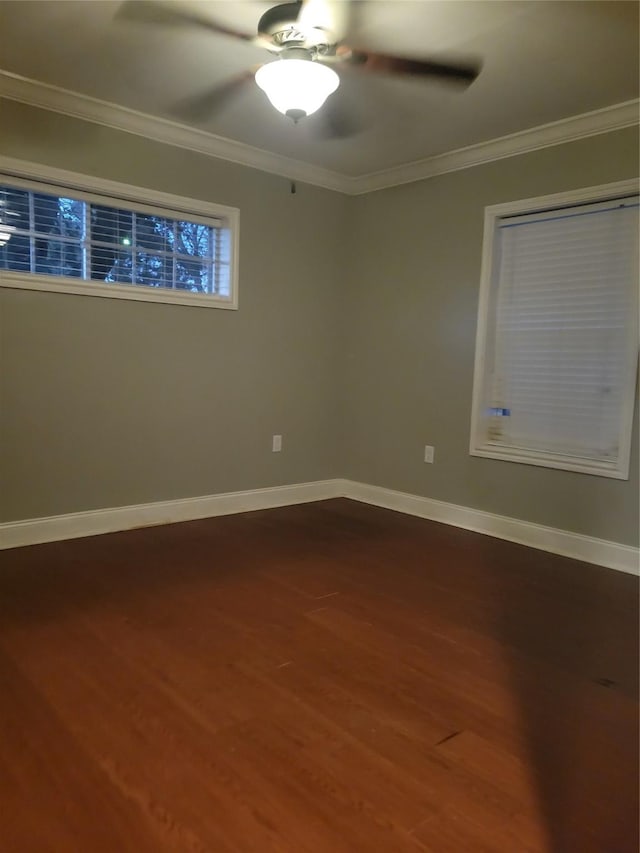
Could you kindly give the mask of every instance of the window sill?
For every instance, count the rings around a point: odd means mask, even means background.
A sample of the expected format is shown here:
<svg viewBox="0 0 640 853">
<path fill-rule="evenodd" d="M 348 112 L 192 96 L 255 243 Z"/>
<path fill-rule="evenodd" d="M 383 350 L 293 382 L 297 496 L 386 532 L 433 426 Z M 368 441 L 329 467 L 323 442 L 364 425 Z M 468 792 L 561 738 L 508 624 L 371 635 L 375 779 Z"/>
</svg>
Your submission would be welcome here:
<svg viewBox="0 0 640 853">
<path fill-rule="evenodd" d="M 204 295 L 183 291 L 124 284 L 110 284 L 103 282 L 92 282 L 70 278 L 57 278 L 0 270 L 0 287 L 5 288 L 41 291 L 97 297 L 198 307 L 230 309 L 234 310 L 238 308 L 237 299 L 208 295 Z"/>
<path fill-rule="evenodd" d="M 629 480 L 629 465 L 628 461 L 617 460 L 613 462 L 605 462 L 567 455 L 527 451 L 520 448 L 497 447 L 492 445 L 472 445 L 469 454 L 473 456 L 532 465 L 623 480 Z"/>
</svg>

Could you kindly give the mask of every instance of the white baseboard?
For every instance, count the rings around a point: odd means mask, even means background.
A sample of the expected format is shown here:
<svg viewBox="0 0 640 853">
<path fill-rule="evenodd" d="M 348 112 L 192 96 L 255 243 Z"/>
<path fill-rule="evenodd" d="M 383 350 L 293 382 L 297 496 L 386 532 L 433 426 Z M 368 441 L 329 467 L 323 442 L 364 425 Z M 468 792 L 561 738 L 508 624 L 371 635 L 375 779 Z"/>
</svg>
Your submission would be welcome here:
<svg viewBox="0 0 640 853">
<path fill-rule="evenodd" d="M 637 548 L 428 498 L 343 479 L 329 480 L 105 509 L 10 522 L 0 524 L 0 549 L 4 549 L 145 527 L 343 497 L 458 527 L 557 554 L 633 574 L 640 574 L 640 552 Z"/>
<path fill-rule="evenodd" d="M 4 523 L 0 524 L 0 549 L 4 549 L 145 527 L 283 506 L 327 499 L 340 496 L 343 481 L 327 480 L 283 486 L 197 497 L 81 512 Z"/>
<path fill-rule="evenodd" d="M 634 547 L 478 510 L 380 487 L 347 480 L 343 482 L 343 495 L 352 499 L 499 538 L 556 554 L 599 565 L 636 575 L 640 574 L 640 550 Z"/>
</svg>

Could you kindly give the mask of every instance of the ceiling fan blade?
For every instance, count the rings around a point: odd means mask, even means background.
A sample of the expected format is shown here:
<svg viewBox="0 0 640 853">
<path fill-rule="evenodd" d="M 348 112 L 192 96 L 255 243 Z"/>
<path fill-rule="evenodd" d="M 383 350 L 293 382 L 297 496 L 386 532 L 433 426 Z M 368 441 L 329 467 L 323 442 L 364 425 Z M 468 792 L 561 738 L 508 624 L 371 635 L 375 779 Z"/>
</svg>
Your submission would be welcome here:
<svg viewBox="0 0 640 853">
<path fill-rule="evenodd" d="M 338 100 L 329 100 L 319 112 L 314 135 L 323 140 L 337 140 L 353 137 L 364 130 L 364 123 L 361 116 L 356 115 Z"/>
<path fill-rule="evenodd" d="M 336 54 L 346 60 L 347 65 L 355 66 L 365 71 L 380 73 L 408 75 L 423 77 L 433 77 L 462 85 L 469 85 L 476 79 L 480 72 L 480 64 L 457 64 L 407 58 L 350 48 L 346 46 L 339 46 Z"/>
<path fill-rule="evenodd" d="M 206 91 L 195 96 L 184 99 L 173 106 L 170 111 L 173 116 L 189 123 L 199 123 L 214 116 L 223 110 L 239 93 L 246 84 L 253 80 L 256 71 L 259 66 L 254 66 L 253 68 L 245 70 L 225 81 L 212 87 Z"/>
<path fill-rule="evenodd" d="M 351 4 L 340 0 L 301 0 L 297 21 L 302 28 L 310 30 L 317 29 L 330 34 L 333 41 L 339 41 L 345 36 Z"/>
<path fill-rule="evenodd" d="M 120 5 L 116 14 L 116 19 L 134 23 L 149 24 L 168 27 L 176 27 L 185 26 L 198 27 L 214 33 L 228 36 L 244 41 L 262 43 L 254 34 L 249 34 L 237 31 L 219 22 L 185 2 L 178 3 L 162 2 L 155 0 L 125 0 Z"/>
<path fill-rule="evenodd" d="M 339 90 L 329 97 L 326 102 L 318 112 L 306 120 L 310 122 L 310 130 L 314 138 L 325 140 L 338 140 L 353 137 L 367 129 L 371 125 L 372 112 L 368 100 L 358 88 L 357 81 L 343 78 Z"/>
</svg>

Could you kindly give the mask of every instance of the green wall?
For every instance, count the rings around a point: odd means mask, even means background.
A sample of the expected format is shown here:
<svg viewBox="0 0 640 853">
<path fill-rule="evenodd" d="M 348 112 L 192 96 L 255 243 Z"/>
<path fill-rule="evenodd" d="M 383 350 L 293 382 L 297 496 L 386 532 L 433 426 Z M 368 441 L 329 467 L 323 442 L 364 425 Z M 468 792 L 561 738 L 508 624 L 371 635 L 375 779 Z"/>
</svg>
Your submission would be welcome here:
<svg viewBox="0 0 640 853">
<path fill-rule="evenodd" d="M 356 198 L 347 320 L 346 385 L 343 400 L 344 424 L 344 473 L 348 478 L 627 544 L 638 542 L 638 417 L 636 408 L 630 478 L 629 482 L 520 464 L 472 457 L 468 453 L 484 206 L 631 178 L 638 173 L 638 133 L 629 128 Z M 435 445 L 435 464 L 423 463 L 424 444 Z"/>
<path fill-rule="evenodd" d="M 0 519 L 4 521 L 329 478 L 344 477 L 633 545 L 638 537 L 638 428 L 635 416 L 631 477 L 629 482 L 472 457 L 468 453 L 471 396 L 484 206 L 636 176 L 638 136 L 632 128 L 353 198 L 301 184 L 293 196 L 285 179 L 46 111 L 0 100 L 0 154 L 240 208 L 240 308 L 238 312 L 0 289 Z M 271 454 L 271 434 L 284 434 L 284 452 Z M 435 465 L 422 462 L 424 444 L 436 446 Z"/>
<path fill-rule="evenodd" d="M 341 370 L 334 318 L 343 283 L 346 217 L 352 198 L 299 183 L 294 196 L 286 179 L 81 121 L 7 101 L 0 101 L 0 150 L 2 154 L 114 180 L 238 207 L 241 211 L 240 246 L 240 310 L 230 311 L 0 288 L 0 517 L 3 521 L 323 479 L 339 475 L 335 389 Z M 271 453 L 271 435 L 283 434 L 283 452 Z"/>
</svg>

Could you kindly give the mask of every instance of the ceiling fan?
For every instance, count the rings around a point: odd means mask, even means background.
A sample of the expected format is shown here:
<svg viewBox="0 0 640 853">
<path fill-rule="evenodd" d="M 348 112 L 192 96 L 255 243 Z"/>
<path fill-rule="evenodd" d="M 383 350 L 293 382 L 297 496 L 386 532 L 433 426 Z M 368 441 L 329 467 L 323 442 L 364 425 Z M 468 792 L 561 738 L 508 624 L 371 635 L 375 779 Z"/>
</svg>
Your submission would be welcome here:
<svg viewBox="0 0 640 853">
<path fill-rule="evenodd" d="M 273 55 L 274 59 L 237 75 L 193 103 L 190 110 L 192 117 L 201 118 L 216 111 L 243 85 L 253 78 L 275 108 L 295 122 L 317 111 L 340 85 L 340 77 L 333 68 L 352 68 L 358 71 L 429 78 L 466 86 L 475 80 L 480 70 L 479 63 L 457 64 L 418 58 L 400 57 L 361 49 L 345 43 L 339 30 L 333 23 L 337 16 L 331 15 L 328 0 L 301 0 L 279 4 L 267 10 L 259 19 L 256 35 L 240 32 L 210 18 L 208 14 L 185 3 L 169 3 L 156 0 L 124 0 L 117 17 L 131 21 L 174 26 L 190 24 L 217 34 L 235 38 L 266 49 Z"/>
</svg>

